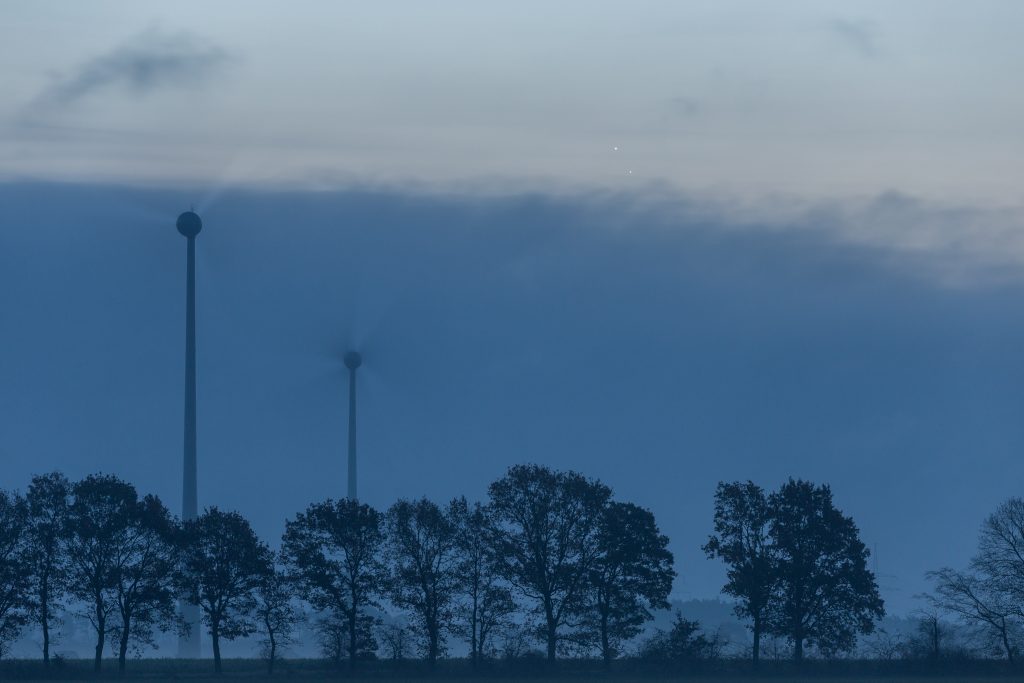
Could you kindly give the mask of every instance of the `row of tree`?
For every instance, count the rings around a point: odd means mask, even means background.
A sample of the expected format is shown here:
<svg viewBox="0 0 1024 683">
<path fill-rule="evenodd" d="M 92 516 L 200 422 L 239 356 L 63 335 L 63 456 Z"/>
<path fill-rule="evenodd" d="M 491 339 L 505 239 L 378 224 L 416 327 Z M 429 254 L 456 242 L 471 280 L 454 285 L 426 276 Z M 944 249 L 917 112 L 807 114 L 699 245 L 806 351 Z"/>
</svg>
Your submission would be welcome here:
<svg viewBox="0 0 1024 683">
<path fill-rule="evenodd" d="M 209 508 L 197 519 L 179 523 L 156 496 L 140 496 L 132 485 L 110 475 L 94 475 L 73 483 L 57 472 L 34 477 L 25 495 L 0 492 L 0 648 L 6 648 L 33 620 L 41 631 L 43 660 L 49 662 L 54 630 L 68 611 L 90 624 L 95 636 L 95 668 L 100 669 L 106 646 L 115 648 L 122 671 L 128 654 L 156 644 L 158 633 L 187 634 L 177 603 L 197 605 L 220 672 L 222 642 L 260 633 L 271 668 L 308 605 L 326 653 L 351 665 L 377 651 L 377 636 L 400 652 L 408 635 L 432 666 L 454 638 L 465 640 L 474 666 L 494 648 L 494 637 L 501 631 L 528 632 L 542 645 L 549 661 L 562 654 L 598 654 L 607 662 L 624 653 L 657 609 L 665 609 L 675 574 L 672 555 L 651 511 L 614 499 L 608 486 L 580 474 L 523 464 L 490 485 L 486 503 L 470 503 L 462 497 L 442 506 L 426 499 L 398 501 L 384 512 L 350 499 L 317 502 L 288 521 L 277 552 L 271 549 L 240 514 Z M 830 488 L 792 479 L 770 495 L 751 482 L 720 483 L 715 496 L 714 531 L 703 550 L 727 564 L 728 581 L 723 590 L 736 599 L 736 614 L 747 620 L 753 635 L 753 660 L 759 660 L 762 634 L 787 639 L 797 660 L 808 646 L 823 655 L 847 651 L 883 616 L 883 605 L 854 522 L 834 507 Z M 706 650 L 693 622 L 679 620 L 672 631 L 644 644 L 647 654 Z M 381 615 L 393 609 L 409 618 L 410 630 L 381 629 Z"/>
<path fill-rule="evenodd" d="M 442 507 L 426 499 L 398 501 L 384 513 L 350 499 L 315 503 L 287 522 L 279 552 L 271 551 L 241 515 L 209 507 L 198 519 L 179 523 L 156 496 L 140 497 L 132 485 L 110 475 L 93 475 L 72 484 L 59 472 L 35 477 L 24 496 L 0 491 L 0 647 L 7 647 L 32 620 L 42 631 L 43 660 L 49 662 L 53 633 L 65 609 L 88 621 L 95 634 L 95 669 L 100 669 L 106 644 L 114 645 L 122 672 L 129 652 L 153 645 L 158 632 L 187 632 L 175 603 L 180 600 L 199 607 L 219 673 L 222 641 L 262 633 L 271 667 L 281 647 L 289 642 L 303 601 L 320 615 L 317 626 L 337 657 L 353 665 L 376 649 L 373 624 L 388 604 L 407 613 L 423 656 L 432 664 L 445 653 L 450 637 L 466 638 L 475 665 L 487 651 L 494 631 L 511 622 L 532 627 L 552 660 L 561 652 L 596 650 L 607 660 L 613 659 L 667 600 L 675 574 L 667 540 L 649 510 L 613 499 L 609 487 L 574 472 L 557 472 L 541 466 L 515 466 L 490 486 L 486 505 L 459 498 Z"/>
</svg>

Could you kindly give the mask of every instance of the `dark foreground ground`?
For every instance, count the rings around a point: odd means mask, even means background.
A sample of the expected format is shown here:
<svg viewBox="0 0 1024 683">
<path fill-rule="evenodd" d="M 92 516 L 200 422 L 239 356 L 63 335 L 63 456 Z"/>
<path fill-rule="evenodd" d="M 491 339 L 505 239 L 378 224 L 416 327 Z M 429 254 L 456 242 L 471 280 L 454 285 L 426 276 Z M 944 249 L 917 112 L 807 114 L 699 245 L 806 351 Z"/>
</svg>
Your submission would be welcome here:
<svg viewBox="0 0 1024 683">
<path fill-rule="evenodd" d="M 486 681 L 544 683 L 577 683 L 594 680 L 609 683 L 657 683 L 683 680 L 695 683 L 727 681 L 731 683 L 802 680 L 818 683 L 907 683 L 935 681 L 972 683 L 976 681 L 1024 681 L 1024 667 L 989 661 L 956 661 L 932 663 L 909 661 L 814 661 L 795 666 L 789 662 L 763 662 L 757 673 L 751 670 L 749 662 L 728 660 L 683 667 L 666 667 L 628 661 L 618 661 L 610 671 L 597 662 L 565 661 L 552 666 L 543 661 L 495 662 L 475 673 L 467 662 L 459 660 L 441 662 L 433 672 L 420 662 L 361 662 L 356 672 L 318 660 L 286 660 L 278 663 L 273 674 L 268 675 L 265 662 L 255 659 L 224 659 L 224 674 L 219 677 L 214 676 L 212 660 L 140 659 L 128 661 L 126 679 L 152 681 L 185 681 L 195 683 L 253 680 L 267 681 L 286 680 L 290 683 L 309 683 L 340 680 L 367 683 L 429 681 L 461 683 L 482 683 Z M 0 662 L 0 680 L 118 680 L 117 661 L 104 661 L 103 672 L 95 674 L 91 660 L 69 660 L 55 662 L 45 669 L 40 661 L 9 660 Z"/>
</svg>

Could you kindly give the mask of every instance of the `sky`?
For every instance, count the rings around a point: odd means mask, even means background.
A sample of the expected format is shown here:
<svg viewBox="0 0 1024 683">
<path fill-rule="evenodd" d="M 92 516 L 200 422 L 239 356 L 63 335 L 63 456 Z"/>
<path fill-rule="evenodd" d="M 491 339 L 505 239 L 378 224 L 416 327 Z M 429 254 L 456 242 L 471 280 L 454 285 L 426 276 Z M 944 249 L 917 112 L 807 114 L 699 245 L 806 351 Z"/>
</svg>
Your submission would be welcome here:
<svg viewBox="0 0 1024 683">
<path fill-rule="evenodd" d="M 1018 309 L 1024 287 L 1023 119 L 1019 2 L 741 2 L 389 3 L 68 3 L 4 0 L 0 23 L 4 95 L 0 102 L 0 227 L 2 487 L 24 489 L 31 474 L 58 468 L 72 476 L 111 471 L 180 506 L 185 241 L 173 229 L 177 213 L 194 206 L 206 223 L 198 241 L 199 503 L 240 510 L 272 541 L 305 505 L 345 491 L 346 348 L 360 348 L 360 493 L 381 508 L 400 497 L 480 498 L 510 464 L 534 461 L 602 478 L 621 498 L 652 508 L 678 559 L 677 598 L 714 597 L 725 575 L 699 551 L 711 529 L 713 487 L 720 480 L 749 479 L 773 489 L 791 476 L 831 483 L 838 506 L 854 517 L 875 557 L 885 599 L 897 614 L 913 610 L 927 570 L 967 563 L 981 519 L 1021 488 L 1023 324 Z"/>
</svg>

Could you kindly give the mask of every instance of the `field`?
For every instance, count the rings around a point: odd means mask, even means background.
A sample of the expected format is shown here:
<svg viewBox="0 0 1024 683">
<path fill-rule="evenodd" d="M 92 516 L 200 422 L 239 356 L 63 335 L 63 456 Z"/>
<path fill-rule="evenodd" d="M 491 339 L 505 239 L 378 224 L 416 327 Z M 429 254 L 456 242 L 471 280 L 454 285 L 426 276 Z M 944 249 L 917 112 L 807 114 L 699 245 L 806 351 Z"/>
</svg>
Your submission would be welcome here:
<svg viewBox="0 0 1024 683">
<path fill-rule="evenodd" d="M 364 662 L 353 675 L 343 664 L 340 668 L 318 660 L 287 660 L 280 662 L 272 675 L 267 674 L 265 662 L 255 659 L 225 659 L 222 676 L 214 676 L 212 660 L 139 659 L 129 661 L 124 679 L 118 676 L 116 660 L 105 660 L 101 674 L 94 673 L 91 660 L 56 661 L 46 670 L 39 661 L 9 660 L 0 663 L 0 678 L 7 680 L 116 680 L 209 682 L 230 680 L 283 681 L 290 683 L 317 683 L 336 680 L 357 683 L 398 683 L 430 681 L 461 683 L 484 683 L 495 681 L 506 683 L 576 683 L 593 680 L 609 683 L 667 683 L 672 680 L 692 683 L 748 683 L 795 681 L 823 683 L 906 683 L 941 681 L 969 683 L 987 681 L 1024 681 L 1024 667 L 1009 667 L 1004 662 L 982 661 L 941 663 L 937 665 L 900 661 L 865 661 L 809 662 L 797 667 L 788 662 L 764 662 L 758 673 L 751 672 L 748 662 L 721 661 L 695 669 L 669 671 L 638 667 L 635 662 L 618 662 L 609 672 L 598 662 L 565 661 L 557 663 L 553 670 L 543 661 L 517 662 L 513 665 L 498 662 L 482 673 L 473 672 L 466 662 L 458 660 L 442 662 L 432 673 L 421 662 Z"/>
</svg>

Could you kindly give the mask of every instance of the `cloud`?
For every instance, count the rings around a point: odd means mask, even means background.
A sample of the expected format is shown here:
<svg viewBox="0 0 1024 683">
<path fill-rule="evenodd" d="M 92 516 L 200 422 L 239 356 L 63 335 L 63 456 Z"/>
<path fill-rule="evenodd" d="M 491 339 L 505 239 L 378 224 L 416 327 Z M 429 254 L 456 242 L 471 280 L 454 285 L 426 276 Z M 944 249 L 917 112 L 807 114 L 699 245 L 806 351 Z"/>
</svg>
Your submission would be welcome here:
<svg viewBox="0 0 1024 683">
<path fill-rule="evenodd" d="M 830 25 L 830 31 L 849 47 L 865 58 L 872 58 L 877 56 L 879 52 L 877 26 L 874 22 L 862 20 L 835 19 Z"/>
<path fill-rule="evenodd" d="M 725 234 L 774 235 L 813 240 L 820 246 L 855 252 L 878 266 L 942 288 L 966 289 L 1024 284 L 1024 205 L 999 206 L 934 201 L 894 191 L 856 198 L 847 197 L 809 201 L 782 195 L 743 200 L 735 196 L 681 193 L 667 186 L 660 191 L 655 188 L 591 199 L 589 205 L 602 207 L 596 214 L 621 215 L 627 206 L 634 223 L 652 228 L 673 228 L 683 225 L 712 225 Z"/>
<path fill-rule="evenodd" d="M 227 60 L 229 56 L 223 49 L 187 32 L 167 33 L 151 29 L 109 52 L 86 62 L 69 75 L 57 81 L 41 93 L 34 104 L 46 108 L 73 104 L 98 92 L 119 90 L 138 96 L 168 87 L 189 87 L 198 85 Z"/>
<path fill-rule="evenodd" d="M 687 96 L 677 96 L 669 100 L 669 105 L 673 113 L 677 114 L 683 117 L 688 118 L 695 116 L 701 112 L 702 106 L 700 100 Z"/>
</svg>

